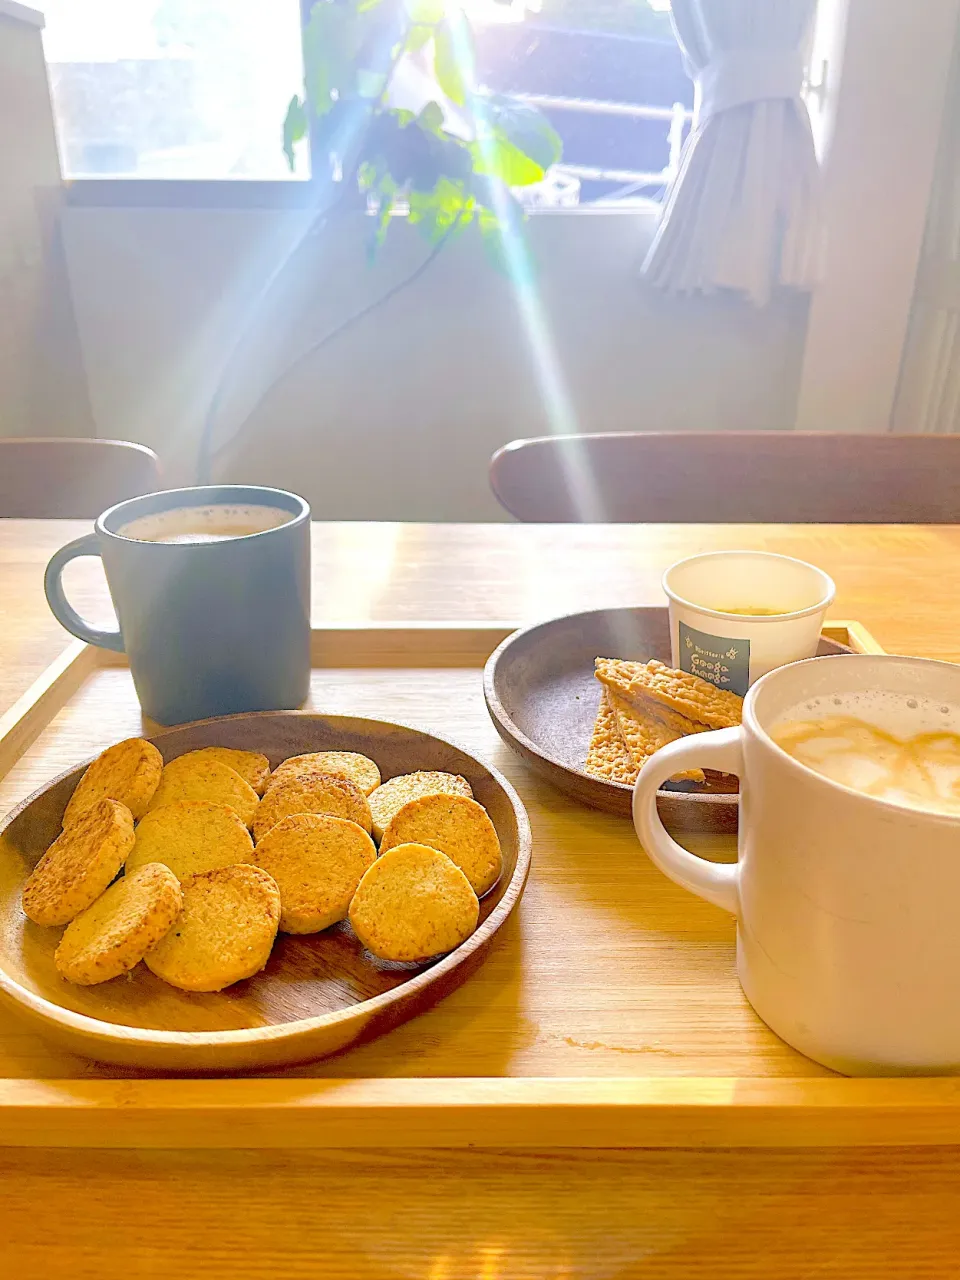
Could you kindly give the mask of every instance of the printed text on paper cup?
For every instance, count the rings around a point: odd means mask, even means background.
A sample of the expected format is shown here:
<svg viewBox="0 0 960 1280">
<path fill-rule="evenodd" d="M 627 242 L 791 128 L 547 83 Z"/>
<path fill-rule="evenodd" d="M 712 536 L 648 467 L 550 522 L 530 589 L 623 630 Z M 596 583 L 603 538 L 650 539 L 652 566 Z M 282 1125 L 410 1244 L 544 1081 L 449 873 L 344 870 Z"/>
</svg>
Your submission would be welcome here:
<svg viewBox="0 0 960 1280">
<path fill-rule="evenodd" d="M 720 688 L 742 696 L 746 694 L 749 683 L 750 639 L 733 639 L 716 636 L 701 632 L 680 621 L 679 625 L 680 669 L 711 683 Z"/>
</svg>

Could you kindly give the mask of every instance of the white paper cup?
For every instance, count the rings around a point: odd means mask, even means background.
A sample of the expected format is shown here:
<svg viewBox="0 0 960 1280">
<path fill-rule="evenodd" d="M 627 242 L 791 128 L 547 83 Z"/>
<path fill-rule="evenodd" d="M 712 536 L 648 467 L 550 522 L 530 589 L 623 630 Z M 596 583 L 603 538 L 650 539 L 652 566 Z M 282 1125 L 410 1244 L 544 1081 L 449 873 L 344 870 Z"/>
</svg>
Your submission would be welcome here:
<svg viewBox="0 0 960 1280">
<path fill-rule="evenodd" d="M 803 561 L 771 553 L 748 551 L 724 551 L 698 555 L 675 563 L 663 575 L 662 584 L 669 601 L 673 667 L 698 676 L 722 688 L 743 696 L 750 685 L 775 667 L 816 655 L 825 615 L 835 596 L 835 584 L 826 573 Z M 750 616 L 735 611 L 751 609 L 776 610 L 773 614 Z"/>
</svg>

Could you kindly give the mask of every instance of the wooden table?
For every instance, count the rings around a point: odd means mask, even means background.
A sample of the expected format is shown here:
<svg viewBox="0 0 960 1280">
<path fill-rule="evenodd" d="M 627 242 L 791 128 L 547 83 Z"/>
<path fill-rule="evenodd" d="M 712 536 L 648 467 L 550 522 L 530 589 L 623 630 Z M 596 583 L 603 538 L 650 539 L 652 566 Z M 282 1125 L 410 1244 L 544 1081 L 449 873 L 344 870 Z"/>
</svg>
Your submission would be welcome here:
<svg viewBox="0 0 960 1280">
<path fill-rule="evenodd" d="M 421 1277 L 442 1280 L 464 1277 L 862 1277 L 954 1275 L 960 1264 L 960 1229 L 954 1205 L 960 1189 L 960 1153 L 937 1147 L 892 1151 L 554 1151 L 436 1150 L 322 1152 L 0 1150 L 0 1264 L 0 1274 L 107 1278 L 132 1275 Z M 341 524 L 315 530 L 315 622 L 320 623 L 417 620 L 525 621 L 597 605 L 659 602 L 659 573 L 672 560 L 699 550 L 741 546 L 775 550 L 813 560 L 833 575 L 839 588 L 835 615 L 860 619 L 889 651 L 960 659 L 960 528 L 416 526 Z M 415 1024 L 337 1061 L 336 1075 L 400 1072 L 398 1046 L 422 1054 L 431 1074 L 637 1075 L 656 1070 L 648 1054 L 636 1054 L 625 1015 L 621 1034 L 575 1040 L 557 1034 L 566 995 L 557 991 L 549 1008 L 523 965 L 524 939 L 537 922 L 531 907 L 484 969 L 485 984 L 501 1004 L 497 1044 L 476 1035 L 487 1014 L 470 998 L 472 983 Z M 42 569 L 53 549 L 86 529 L 77 523 L 0 522 L 0 713 L 8 708 L 68 641 L 42 601 Z M 109 612 L 96 564 L 82 561 L 67 582 L 75 602 L 96 621 Z M 570 1005 L 592 998 L 600 1023 L 609 1026 L 616 993 L 592 988 L 586 974 Z M 538 892 L 578 892 L 553 868 Z M 614 925 L 598 918 L 598 939 Z"/>
</svg>

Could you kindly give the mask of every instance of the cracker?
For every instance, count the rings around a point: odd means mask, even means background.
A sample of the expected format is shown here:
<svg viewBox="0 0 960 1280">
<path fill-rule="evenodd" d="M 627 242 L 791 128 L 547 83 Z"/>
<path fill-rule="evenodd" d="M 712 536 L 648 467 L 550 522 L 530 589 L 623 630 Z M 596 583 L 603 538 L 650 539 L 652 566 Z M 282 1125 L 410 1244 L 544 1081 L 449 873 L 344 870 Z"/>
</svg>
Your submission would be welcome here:
<svg viewBox="0 0 960 1280">
<path fill-rule="evenodd" d="M 50 926 L 65 925 L 92 904 L 107 888 L 122 868 L 134 844 L 134 824 L 130 809 L 113 799 L 102 799 L 91 807 L 82 811 L 50 846 L 31 873 L 22 891 L 22 904 L 25 914 L 38 925 Z"/>
<path fill-rule="evenodd" d="M 291 935 L 319 932 L 345 919 L 354 894 L 365 871 L 376 861 L 377 851 L 371 837 L 354 822 L 328 815 L 298 814 L 283 819 L 266 834 L 256 847 L 255 861 L 277 882 L 281 903 L 280 930 Z"/>
<path fill-rule="evenodd" d="M 184 800 L 151 809 L 136 827 L 134 847 L 126 862 L 127 873 L 149 863 L 163 863 L 182 881 L 192 875 L 241 862 L 253 863 L 253 842 L 248 830 L 233 808 L 203 800 Z"/>
<path fill-rule="evenodd" d="M 269 789 L 260 803 L 253 822 L 254 837 L 258 843 L 282 818 L 301 813 L 325 813 L 355 822 L 367 832 L 371 831 L 371 813 L 367 799 L 357 785 L 347 779 L 330 774 L 319 773 L 303 778 L 293 776 L 283 779 Z"/>
<path fill-rule="evenodd" d="M 251 825 L 259 803 L 256 793 L 232 767 L 212 758 L 198 759 L 196 753 L 188 753 L 171 761 L 164 768 L 160 783 L 149 805 L 149 811 L 183 800 L 203 800 L 216 804 L 227 805 L 235 810 L 246 826 Z"/>
<path fill-rule="evenodd" d="M 625 784 L 631 786 L 635 784 L 639 773 L 639 769 L 620 735 L 616 715 L 610 702 L 608 690 L 603 686 L 599 707 L 590 742 L 584 767 L 586 772 L 605 781 Z"/>
<path fill-rule="evenodd" d="M 194 759 L 214 759 L 234 769 L 258 795 L 262 796 L 271 776 L 270 760 L 263 753 L 217 746 L 211 746 L 185 754 Z"/>
<path fill-rule="evenodd" d="M 418 843 L 398 846 L 383 854 L 364 875 L 350 906 L 349 920 L 358 938 L 367 949 L 381 959 L 399 962 L 419 962 L 449 952 L 466 940 L 475 930 L 479 919 L 479 902 L 463 872 L 443 853 Z"/>
<path fill-rule="evenodd" d="M 464 874 L 478 897 L 483 897 L 496 883 L 502 871 L 502 853 L 496 830 L 484 807 L 472 799 L 460 795 L 434 794 L 408 801 L 393 817 L 385 829 L 380 846 L 381 856 L 391 848 L 406 844 L 419 844 L 434 848 L 447 855 Z"/>
<path fill-rule="evenodd" d="M 658 716 L 652 703 L 647 703 L 642 711 L 617 695 L 608 691 L 608 696 L 617 722 L 618 732 L 638 770 L 662 747 L 683 737 L 687 731 L 677 723 L 683 717 L 675 716 L 673 724 L 669 724 Z M 672 774 L 671 781 L 704 781 L 703 771 L 698 767 Z M 707 727 L 687 721 L 690 733 L 706 731 Z"/>
<path fill-rule="evenodd" d="M 326 773 L 345 778 L 355 783 L 367 797 L 381 784 L 380 770 L 375 762 L 362 754 L 344 751 L 325 751 L 303 754 L 289 758 L 281 763 L 271 777 L 268 788 L 290 776 L 304 777 L 318 773 Z"/>
<path fill-rule="evenodd" d="M 130 970 L 165 936 L 180 914 L 182 900 L 179 882 L 169 868 L 155 863 L 146 865 L 116 881 L 98 899 L 67 926 L 55 954 L 55 965 L 61 976 L 76 984 L 90 985 L 110 980 Z"/>
<path fill-rule="evenodd" d="M 371 794 L 369 800 L 373 821 L 373 834 L 375 839 L 380 840 L 386 827 L 394 815 L 409 801 L 428 794 L 460 794 L 472 799 L 473 793 L 468 782 L 462 776 L 436 771 L 421 771 L 394 777 L 384 783 Z"/>
<path fill-rule="evenodd" d="M 195 875 L 181 884 L 183 910 L 172 929 L 143 958 L 148 968 L 158 977 L 180 989 L 197 992 L 219 991 L 260 971 L 268 961 L 280 921 L 280 893 L 272 876 L 257 866 L 239 864 Z"/>
<path fill-rule="evenodd" d="M 154 745 L 141 738 L 131 738 L 109 747 L 90 764 L 78 783 L 66 807 L 63 818 L 63 827 L 68 826 L 85 810 L 103 799 L 110 799 L 126 805 L 136 821 L 144 814 L 160 782 L 163 768 L 163 757 Z"/>
<path fill-rule="evenodd" d="M 738 726 L 741 721 L 743 700 L 738 695 L 722 690 L 694 675 L 675 670 L 656 660 L 645 663 L 596 658 L 596 677 L 614 692 L 631 701 L 645 697 L 708 727 L 715 729 Z"/>
</svg>

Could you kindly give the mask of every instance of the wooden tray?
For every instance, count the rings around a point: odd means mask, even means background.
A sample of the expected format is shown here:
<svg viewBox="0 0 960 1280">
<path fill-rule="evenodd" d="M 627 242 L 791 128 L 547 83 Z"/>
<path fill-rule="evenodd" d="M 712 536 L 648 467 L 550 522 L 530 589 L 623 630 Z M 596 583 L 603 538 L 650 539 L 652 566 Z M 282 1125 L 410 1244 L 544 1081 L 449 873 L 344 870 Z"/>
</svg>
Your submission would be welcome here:
<svg viewBox="0 0 960 1280">
<path fill-rule="evenodd" d="M 0 1143 L 9 1145 L 184 1148 L 639 1147 L 794 1146 L 948 1144 L 960 1141 L 960 1081 L 947 1079 L 848 1080 L 834 1075 L 786 1046 L 757 1019 L 743 997 L 735 976 L 733 918 L 674 886 L 645 858 L 628 823 L 575 802 L 538 778 L 500 741 L 483 704 L 481 667 L 512 626 L 347 628 L 318 634 L 311 706 L 331 714 L 362 715 L 417 724 L 440 737 L 452 737 L 510 778 L 526 804 L 534 834 L 534 870 L 520 905 L 497 935 L 486 961 L 466 984 L 423 1015 L 348 1053 L 262 1078 L 149 1078 L 129 1068 L 107 1067 L 58 1050 L 6 1010 L 0 1011 Z M 114 740 L 144 730 L 128 671 L 111 657 L 75 646 L 0 723 L 0 812 L 6 812 L 37 787 Z M 684 842 L 703 856 L 731 861 L 736 849 L 730 836 L 689 835 Z M 873 643 L 852 623 L 840 632 L 868 647 Z"/>
<path fill-rule="evenodd" d="M 493 653 L 484 670 L 484 690 L 487 707 L 501 736 L 528 765 L 555 786 L 584 804 L 627 818 L 631 816 L 633 787 L 597 779 L 583 769 L 601 691 L 594 676 L 594 658 L 607 656 L 644 661 L 655 658 L 670 664 L 669 614 L 666 607 L 598 609 L 549 620 L 512 635 Z M 669 783 L 658 793 L 658 810 L 665 825 L 676 830 L 719 833 L 736 833 L 739 803 L 737 780 L 717 775 L 703 783 Z M 823 655 L 848 651 L 876 652 L 879 647 L 854 624 L 834 624 L 825 628 L 818 652 Z"/>
<path fill-rule="evenodd" d="M 479 927 L 468 940 L 434 964 L 414 966 L 379 962 L 360 945 L 347 923 L 308 937 L 280 935 L 264 971 L 221 992 L 200 995 L 176 990 L 139 965 L 125 978 L 87 988 L 60 979 L 52 960 L 61 931 L 36 927 L 20 911 L 21 886 L 32 868 L 60 832 L 65 806 L 85 766 L 72 768 L 36 792 L 0 822 L 0 994 L 67 1048 L 107 1062 L 169 1070 L 214 1071 L 271 1067 L 319 1058 L 380 1034 L 418 1014 L 449 993 L 476 969 L 523 892 L 530 861 L 530 830 L 522 804 L 509 783 L 466 752 L 441 739 L 412 728 L 369 718 L 319 716 L 308 712 L 269 712 L 218 718 L 167 730 L 151 738 L 167 760 L 200 747 L 214 745 L 262 751 L 275 767 L 283 759 L 309 751 L 339 749 L 359 752 L 377 761 L 384 779 L 421 768 L 464 775 L 498 829 L 504 861 L 503 875 L 482 901 Z"/>
</svg>

